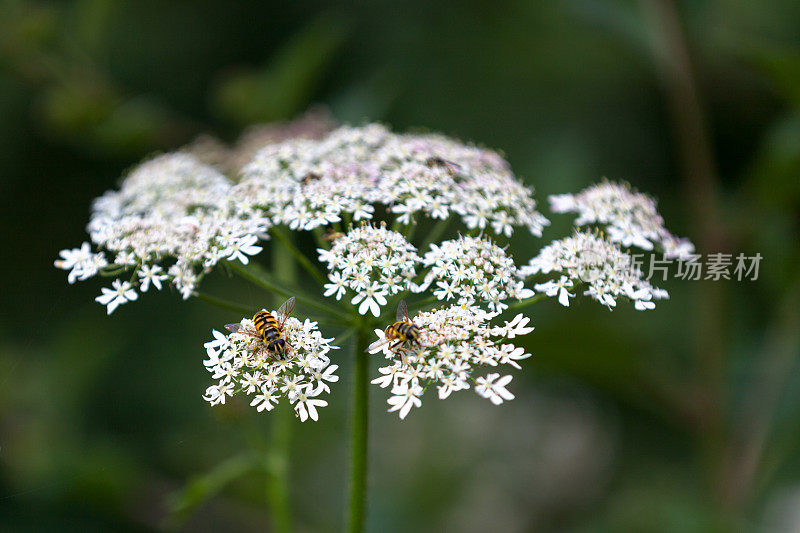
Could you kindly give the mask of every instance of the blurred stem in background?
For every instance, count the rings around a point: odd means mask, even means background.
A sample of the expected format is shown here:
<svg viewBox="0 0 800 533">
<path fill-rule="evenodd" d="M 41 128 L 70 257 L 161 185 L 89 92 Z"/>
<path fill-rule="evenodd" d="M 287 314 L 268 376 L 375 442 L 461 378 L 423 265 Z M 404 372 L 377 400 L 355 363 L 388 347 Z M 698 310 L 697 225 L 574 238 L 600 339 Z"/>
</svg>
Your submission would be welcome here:
<svg viewBox="0 0 800 533">
<path fill-rule="evenodd" d="M 685 34 L 676 6 L 672 0 L 643 0 L 642 4 L 649 27 L 656 62 L 667 103 L 678 158 L 683 178 L 684 193 L 697 231 L 698 252 L 706 254 L 726 251 L 729 243 L 720 213 L 719 177 L 701 96 L 697 86 Z M 689 413 L 689 419 L 694 421 L 700 448 L 708 468 L 710 484 L 717 502 L 727 509 L 733 509 L 738 503 L 734 488 L 727 482 L 724 461 L 726 442 L 725 412 L 727 403 L 725 390 L 726 358 L 724 313 L 726 298 L 722 282 L 702 281 L 694 295 L 696 314 L 694 337 L 696 341 L 695 352 L 697 380 L 693 387 L 694 413 Z"/>
</svg>

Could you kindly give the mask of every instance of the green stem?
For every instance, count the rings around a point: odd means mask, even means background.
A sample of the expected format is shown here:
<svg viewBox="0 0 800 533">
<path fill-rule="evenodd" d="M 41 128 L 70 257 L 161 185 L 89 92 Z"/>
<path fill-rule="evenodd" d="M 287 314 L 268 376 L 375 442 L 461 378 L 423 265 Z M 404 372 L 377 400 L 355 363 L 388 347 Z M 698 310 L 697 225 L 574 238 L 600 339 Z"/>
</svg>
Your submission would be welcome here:
<svg viewBox="0 0 800 533">
<path fill-rule="evenodd" d="M 368 382 L 369 356 L 365 351 L 369 343 L 369 332 L 361 329 L 357 332 L 354 347 L 354 372 L 351 435 L 350 483 L 348 501 L 348 507 L 345 530 L 350 533 L 362 533 L 365 529 L 367 468 L 368 432 Z"/>
<path fill-rule="evenodd" d="M 359 330 L 353 329 L 355 328 L 350 328 L 337 337 L 332 341 L 332 345 L 341 347 L 344 342 L 348 339 L 355 333 Z"/>
<path fill-rule="evenodd" d="M 330 250 L 332 244 L 324 238 L 323 230 L 322 227 L 317 227 L 312 230 L 312 234 L 316 242 L 318 247 L 326 250 Z"/>
<path fill-rule="evenodd" d="M 406 226 L 405 230 L 404 231 L 404 235 L 405 239 L 409 242 L 411 242 L 418 226 L 418 223 L 414 222 L 413 221 L 410 225 Z"/>
<path fill-rule="evenodd" d="M 291 438 L 292 420 L 291 412 L 288 406 L 282 406 L 274 414 L 271 420 L 270 445 L 267 457 L 269 472 L 267 479 L 266 493 L 272 513 L 273 525 L 274 530 L 281 533 L 289 533 L 291 529 L 291 518 L 289 489 L 290 442 Z M 275 276 L 280 280 L 289 283 L 295 282 L 297 277 L 296 267 L 291 258 L 277 249 L 272 249 Z M 281 304 L 278 297 L 274 302 L 275 307 Z M 285 236 L 287 245 L 294 246 Z"/>
<path fill-rule="evenodd" d="M 254 313 L 258 310 L 253 307 L 240 304 L 234 302 L 230 302 L 208 294 L 200 292 L 195 292 L 194 296 L 200 300 L 220 308 L 226 309 L 242 313 L 246 316 Z"/>
<path fill-rule="evenodd" d="M 424 242 L 420 245 L 418 249 L 420 252 L 424 252 L 430 245 L 432 243 L 436 241 L 445 233 L 447 229 L 450 224 L 450 217 L 438 221 L 427 235 Z"/>
<path fill-rule="evenodd" d="M 262 268 L 256 264 L 252 264 L 245 268 L 235 262 L 228 262 L 228 266 L 237 274 L 249 281 L 261 287 L 280 295 L 284 297 L 295 296 L 298 301 L 334 317 L 341 317 L 342 310 L 321 303 L 312 297 L 306 295 L 301 291 L 284 282 L 274 279 Z"/>
<path fill-rule="evenodd" d="M 289 471 L 290 459 L 289 455 L 293 415 L 289 405 L 281 405 L 270 414 L 270 443 L 266 458 L 268 475 L 266 483 L 266 492 L 271 514 L 273 528 L 275 532 L 286 533 L 292 532 L 289 495 Z"/>
<path fill-rule="evenodd" d="M 317 281 L 322 285 L 326 283 L 327 279 L 323 273 L 314 265 L 311 262 L 291 241 L 284 231 L 279 228 L 273 228 L 270 233 L 287 248 L 301 266 Z M 275 254 L 276 259 L 281 256 L 279 254 Z"/>
<path fill-rule="evenodd" d="M 510 305 L 505 311 L 514 311 L 522 309 L 539 301 L 547 297 L 546 293 L 538 293 L 532 297 L 525 300 L 520 301 Z"/>
</svg>

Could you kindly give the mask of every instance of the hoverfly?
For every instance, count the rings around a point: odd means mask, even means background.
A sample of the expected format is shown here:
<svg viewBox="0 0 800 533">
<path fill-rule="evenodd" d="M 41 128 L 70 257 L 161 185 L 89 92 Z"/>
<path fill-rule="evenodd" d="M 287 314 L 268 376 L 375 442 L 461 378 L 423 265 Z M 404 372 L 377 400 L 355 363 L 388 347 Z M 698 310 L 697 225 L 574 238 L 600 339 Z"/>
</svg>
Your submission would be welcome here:
<svg viewBox="0 0 800 533">
<path fill-rule="evenodd" d="M 405 344 L 420 346 L 420 328 L 412 323 L 408 316 L 408 307 L 405 301 L 403 300 L 399 303 L 396 315 L 396 321 L 385 329 L 385 339 L 373 342 L 366 350 L 371 352 L 384 345 L 391 342 L 390 351 L 395 352 L 401 348 Z"/>
<path fill-rule="evenodd" d="M 335 231 L 336 230 L 331 229 L 330 231 L 325 234 L 324 234 L 322 238 L 327 241 L 332 242 L 341 237 L 344 236 L 344 233 Z"/>
<path fill-rule="evenodd" d="M 312 182 L 315 181 L 319 180 L 323 177 L 320 174 L 312 172 L 308 172 L 302 179 L 301 182 L 303 185 L 307 185 Z"/>
<path fill-rule="evenodd" d="M 451 161 L 447 160 L 437 156 L 433 156 L 426 159 L 425 163 L 429 168 L 440 167 L 447 169 L 448 173 L 453 176 L 458 173 L 461 169 L 460 165 Z"/>
<path fill-rule="evenodd" d="M 266 310 L 259 311 L 253 316 L 254 329 L 244 328 L 238 323 L 226 324 L 225 328 L 232 332 L 251 336 L 255 338 L 268 354 L 280 360 L 287 360 L 287 354 L 291 347 L 286 340 L 283 334 L 283 328 L 286 320 L 294 308 L 296 297 L 290 297 L 280 307 L 275 316 Z"/>
</svg>

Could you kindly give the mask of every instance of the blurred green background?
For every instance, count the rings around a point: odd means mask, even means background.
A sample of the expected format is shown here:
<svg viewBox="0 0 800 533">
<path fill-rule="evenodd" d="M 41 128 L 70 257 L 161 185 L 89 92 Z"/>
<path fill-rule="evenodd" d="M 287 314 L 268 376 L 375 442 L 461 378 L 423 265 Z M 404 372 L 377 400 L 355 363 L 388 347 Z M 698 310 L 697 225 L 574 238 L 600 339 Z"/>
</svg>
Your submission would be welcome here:
<svg viewBox="0 0 800 533">
<path fill-rule="evenodd" d="M 169 294 L 149 295 L 109 316 L 94 300 L 102 283 L 95 280 L 70 286 L 52 263 L 60 249 L 81 245 L 92 199 L 117 184 L 124 171 L 151 154 L 177 149 L 205 132 L 233 142 L 247 125 L 291 118 L 322 102 L 339 122 L 385 121 L 400 130 L 420 126 L 502 149 L 519 176 L 535 187 L 543 205 L 547 194 L 577 191 L 603 177 L 622 179 L 658 197 L 669 228 L 694 240 L 700 250 L 764 255 L 758 282 L 665 282 L 672 298 L 646 314 L 623 308 L 610 312 L 588 300 L 567 309 L 546 301 L 531 309 L 537 330 L 525 341 L 534 354 L 512 383 L 517 399 L 498 408 L 468 392 L 439 403 L 429 392 L 423 407 L 403 422 L 385 412 L 385 391 L 372 391 L 369 518 L 371 531 L 800 531 L 800 90 L 800 3 L 794 1 L 700 0 L 691 2 L 603 0 L 461 2 L 395 1 L 351 2 L 138 1 L 96 0 L 45 2 L 3 0 L 0 4 L 0 163 L 2 315 L 0 322 L 0 530 L 263 531 L 270 523 L 264 472 L 250 470 L 248 456 L 269 449 L 269 418 L 240 403 L 212 409 L 200 399 L 209 378 L 201 362 L 211 329 L 239 317 Z M 297 424 L 291 438 L 291 494 L 295 526 L 300 532 L 338 529 L 344 508 L 349 360 L 343 357 L 341 376 L 319 424 Z M 518 237 L 514 250 L 523 263 L 544 243 L 568 231 L 569 220 L 555 216 L 543 240 Z M 259 306 L 264 295 L 212 276 L 206 286 Z"/>
</svg>

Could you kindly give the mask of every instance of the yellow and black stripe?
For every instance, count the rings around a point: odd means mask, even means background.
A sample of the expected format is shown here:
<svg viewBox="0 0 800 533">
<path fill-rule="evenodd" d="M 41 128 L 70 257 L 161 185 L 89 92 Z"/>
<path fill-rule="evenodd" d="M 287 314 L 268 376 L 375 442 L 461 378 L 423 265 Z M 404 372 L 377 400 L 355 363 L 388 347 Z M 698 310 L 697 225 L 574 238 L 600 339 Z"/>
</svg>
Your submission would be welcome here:
<svg viewBox="0 0 800 533">
<path fill-rule="evenodd" d="M 272 314 L 264 310 L 257 313 L 253 318 L 254 325 L 256 329 L 261 336 L 265 344 L 268 344 L 272 341 L 282 337 L 282 335 L 278 327 L 277 321 Z"/>
<path fill-rule="evenodd" d="M 287 345 L 281 330 L 278 327 L 278 323 L 274 316 L 265 310 L 257 312 L 253 319 L 254 325 L 262 339 L 262 341 L 267 347 L 267 351 L 274 355 L 281 356 L 287 351 Z"/>
<path fill-rule="evenodd" d="M 417 343 L 419 339 L 420 331 L 416 325 L 406 322 L 396 322 L 387 327 L 385 334 L 387 338 L 405 342 Z"/>
</svg>

